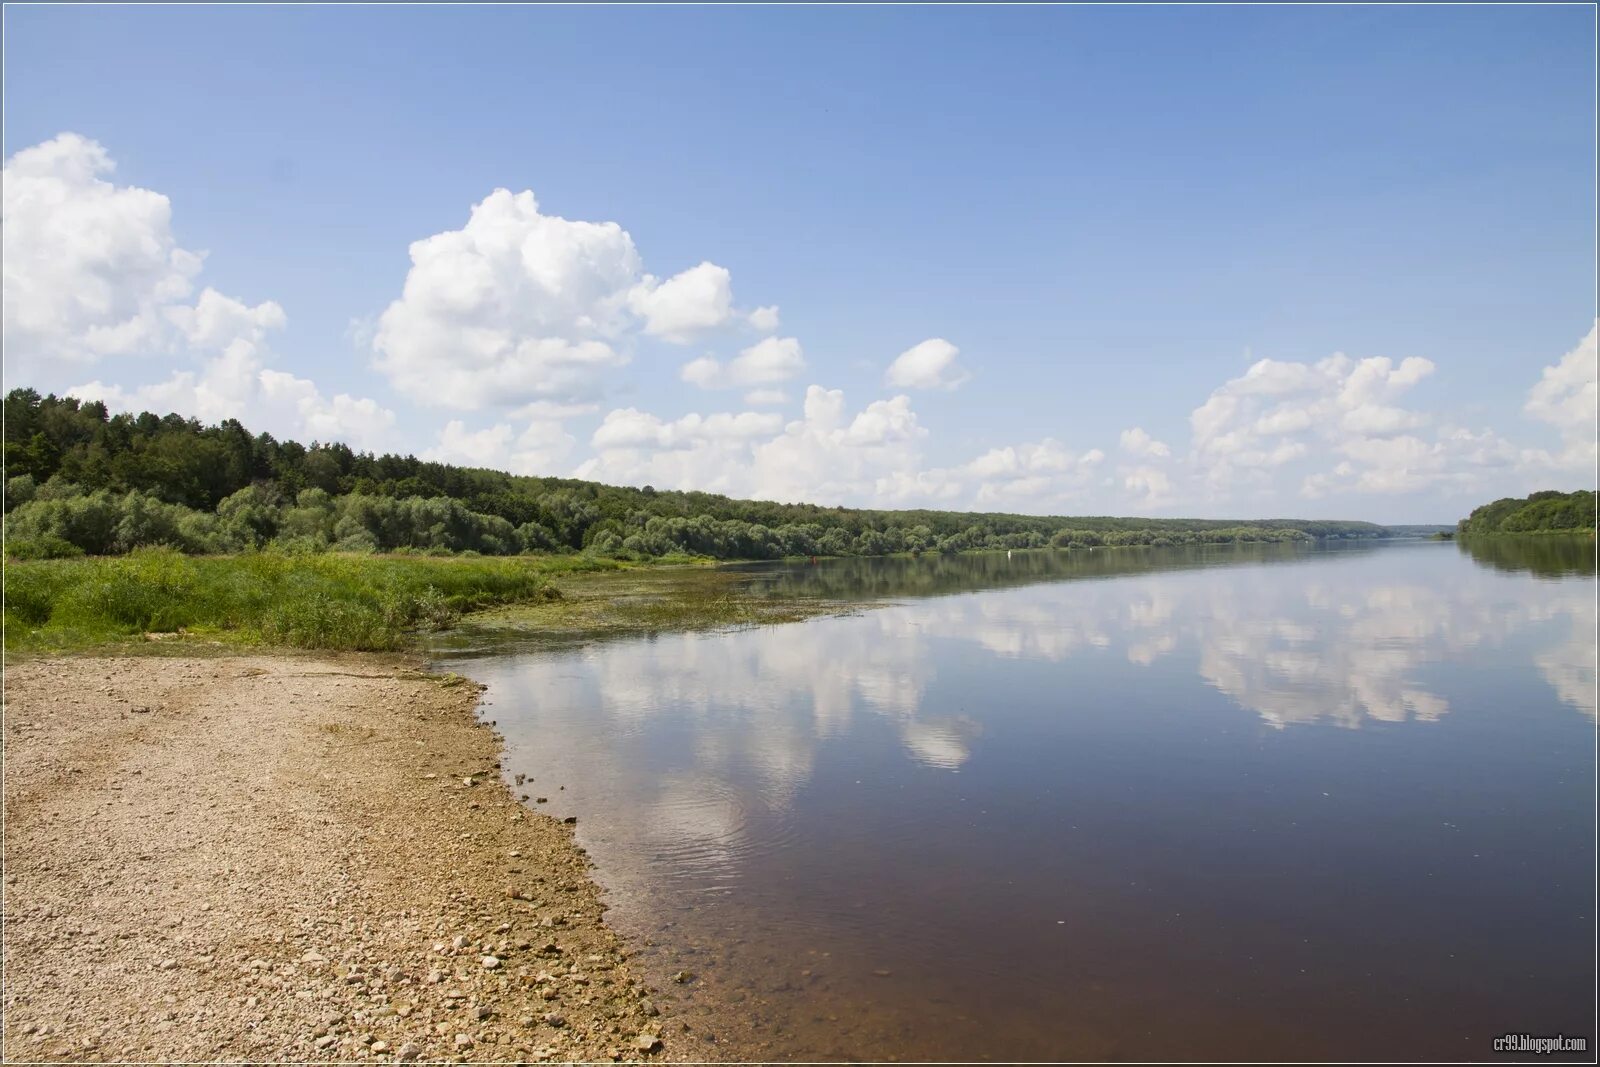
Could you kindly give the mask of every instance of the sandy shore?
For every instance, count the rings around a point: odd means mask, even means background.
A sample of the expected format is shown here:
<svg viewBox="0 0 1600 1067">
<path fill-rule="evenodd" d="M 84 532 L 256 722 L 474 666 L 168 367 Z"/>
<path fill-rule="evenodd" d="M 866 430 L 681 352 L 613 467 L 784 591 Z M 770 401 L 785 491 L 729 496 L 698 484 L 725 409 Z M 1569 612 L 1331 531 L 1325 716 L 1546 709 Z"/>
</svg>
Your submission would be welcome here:
<svg viewBox="0 0 1600 1067">
<path fill-rule="evenodd" d="M 4 1060 L 194 1061 L 198 1060 L 377 1061 L 704 1058 L 694 1035 L 662 1015 L 630 974 L 568 826 L 528 812 L 500 781 L 497 736 L 474 719 L 475 684 L 428 677 L 395 658 L 282 656 L 36 659 L 12 665 L 5 680 Z"/>
</svg>

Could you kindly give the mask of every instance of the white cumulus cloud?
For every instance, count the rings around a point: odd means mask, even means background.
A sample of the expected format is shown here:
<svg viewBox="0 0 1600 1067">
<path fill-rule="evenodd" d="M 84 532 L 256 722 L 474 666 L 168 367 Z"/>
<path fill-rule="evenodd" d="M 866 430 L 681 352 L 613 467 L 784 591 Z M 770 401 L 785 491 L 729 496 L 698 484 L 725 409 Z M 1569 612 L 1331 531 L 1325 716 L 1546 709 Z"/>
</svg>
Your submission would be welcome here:
<svg viewBox="0 0 1600 1067">
<path fill-rule="evenodd" d="M 770 334 L 776 332 L 780 325 L 779 307 L 775 304 L 756 308 L 748 314 L 747 320 L 752 328 L 761 333 Z"/>
<path fill-rule="evenodd" d="M 919 446 L 926 433 L 905 395 L 872 402 L 852 415 L 846 410 L 843 392 L 814 385 L 807 389 L 802 418 L 785 423 L 777 413 L 748 412 L 685 416 L 671 421 L 631 408 L 610 412 L 592 437 L 596 455 L 578 466 L 577 476 L 612 482 L 707 490 L 762 499 L 866 504 L 879 499 L 898 498 L 920 468 Z"/>
<path fill-rule="evenodd" d="M 253 428 L 323 440 L 341 439 L 360 445 L 382 442 L 395 416 L 372 400 L 343 394 L 328 397 L 312 381 L 269 368 L 268 337 L 288 324 L 283 307 L 269 300 L 252 306 L 209 287 L 192 296 L 205 256 L 180 246 L 172 230 L 172 206 L 166 195 L 109 181 L 116 165 L 102 145 L 74 133 L 65 134 L 15 153 L 4 166 L 4 332 L 8 377 L 37 385 L 71 367 L 69 373 L 89 375 L 89 367 L 115 357 L 163 357 L 181 362 L 163 382 L 131 386 L 99 378 L 65 387 L 66 394 L 104 401 L 111 409 L 175 412 L 209 421 L 238 417 Z M 137 365 L 130 359 L 116 359 L 121 368 Z"/>
<path fill-rule="evenodd" d="M 618 224 L 575 221 L 541 213 L 532 193 L 499 189 L 473 207 L 465 227 L 416 241 L 410 247 L 411 266 L 401 296 L 381 314 L 373 342 L 376 367 L 402 392 L 420 403 L 466 410 L 523 404 L 536 399 L 578 400 L 595 391 L 599 375 L 628 361 L 616 343 L 629 327 L 629 296 L 640 281 L 641 261 L 630 236 Z"/>
<path fill-rule="evenodd" d="M 644 332 L 678 343 L 686 343 L 701 334 L 724 324 L 732 317 L 732 298 L 731 275 L 727 269 L 709 262 L 703 262 L 661 283 L 648 276 L 629 293 L 629 306 L 644 319 Z"/>
<path fill-rule="evenodd" d="M 708 260 L 663 280 L 644 272 L 642 259 L 630 235 L 618 223 L 572 220 L 544 213 L 532 192 L 498 189 L 472 207 L 465 226 L 416 241 L 410 247 L 411 265 L 401 295 L 379 316 L 372 340 L 374 364 L 399 390 L 422 404 L 468 411 L 491 407 L 514 407 L 539 399 L 571 403 L 596 398 L 610 374 L 630 361 L 640 336 L 682 344 L 741 320 L 759 329 L 777 324 L 777 307 L 763 307 L 744 315 L 734 307 L 730 271 Z"/>
<path fill-rule="evenodd" d="M 159 193 L 108 181 L 116 165 L 102 145 L 76 134 L 64 133 L 51 140 L 15 153 L 4 166 L 4 341 L 11 370 L 30 376 L 61 364 L 93 364 L 105 357 L 216 353 L 240 343 L 258 347 L 266 332 L 285 327 L 284 309 L 270 300 L 252 307 L 207 287 L 193 303 L 189 301 L 205 255 L 180 247 L 171 229 L 171 201 Z"/>
<path fill-rule="evenodd" d="M 782 417 L 772 413 L 718 413 L 703 417 L 694 413 L 670 422 L 633 408 L 610 411 L 593 435 L 592 444 L 600 450 L 648 448 L 653 449 L 687 449 L 708 441 L 743 441 L 770 436 L 782 426 Z"/>
<path fill-rule="evenodd" d="M 711 356 L 702 356 L 683 365 L 679 376 L 686 382 L 705 389 L 779 384 L 792 379 L 805 369 L 806 363 L 800 342 L 794 337 L 768 337 L 745 349 L 726 365 Z"/>
<path fill-rule="evenodd" d="M 1562 437 L 1563 449 L 1559 455 L 1546 457 L 1550 463 L 1564 467 L 1593 469 L 1596 459 L 1597 386 L 1597 327 L 1593 324 L 1587 335 L 1557 363 L 1544 368 L 1540 379 L 1530 391 L 1523 409 L 1529 416 L 1556 427 Z"/>
<path fill-rule="evenodd" d="M 1170 449 L 1168 445 L 1154 438 L 1139 426 L 1122 431 L 1120 438 L 1120 443 L 1123 450 L 1135 456 L 1166 457 L 1170 455 Z"/>
<path fill-rule="evenodd" d="M 171 206 L 167 197 L 147 189 L 115 185 L 106 178 L 116 166 L 102 145 L 74 133 L 66 133 L 16 153 L 4 164 L 4 339 L 8 362 L 26 372 L 54 361 L 90 363 L 104 356 L 168 352 L 177 339 L 168 312 L 182 307 L 202 266 L 203 254 L 180 248 L 171 230 Z"/>
<path fill-rule="evenodd" d="M 440 432 L 437 443 L 419 455 L 424 460 L 507 471 L 514 474 L 548 475 L 560 472 L 576 441 L 556 420 L 536 420 L 528 424 L 519 435 L 509 423 L 497 423 L 480 430 L 469 430 L 462 420 L 450 420 Z"/>
<path fill-rule="evenodd" d="M 964 465 L 942 473 L 945 478 L 960 487 L 959 491 L 977 507 L 1040 510 L 1064 508 L 1081 499 L 1094 482 L 1106 455 L 1098 448 L 1079 453 L 1053 439 L 1047 438 L 1039 442 L 992 449 Z"/>
<path fill-rule="evenodd" d="M 1429 424 L 1430 415 L 1396 405 L 1396 399 L 1435 370 L 1432 361 L 1410 356 L 1397 364 L 1386 356 L 1356 360 L 1338 352 L 1313 364 L 1263 359 L 1216 390 L 1190 416 L 1194 462 L 1209 491 L 1227 493 L 1240 481 L 1269 486 L 1269 472 L 1307 458 L 1314 452 L 1340 455 L 1355 468 L 1382 454 L 1382 443 Z M 1392 473 L 1395 462 L 1403 466 L 1417 455 L 1402 445 L 1388 455 L 1390 475 L 1356 478 L 1361 490 L 1398 493 L 1407 480 Z M 1336 483 L 1325 474 L 1308 476 L 1301 489 L 1307 495 L 1321 495 Z"/>
<path fill-rule="evenodd" d="M 941 338 L 930 338 L 903 352 L 892 362 L 885 374 L 885 383 L 892 388 L 953 390 L 968 381 L 971 376 L 956 363 L 959 352 L 957 346 Z"/>
<path fill-rule="evenodd" d="M 178 413 L 212 423 L 234 417 L 253 430 L 265 430 L 304 441 L 343 442 L 358 448 L 381 449 L 397 445 L 392 433 L 396 420 L 395 414 L 374 400 L 342 393 L 327 397 L 311 380 L 265 367 L 253 348 L 237 343 L 221 355 L 204 363 L 199 371 L 178 371 L 162 382 L 129 388 L 96 380 L 66 388 L 64 393 L 87 400 L 102 400 L 112 411 Z"/>
</svg>

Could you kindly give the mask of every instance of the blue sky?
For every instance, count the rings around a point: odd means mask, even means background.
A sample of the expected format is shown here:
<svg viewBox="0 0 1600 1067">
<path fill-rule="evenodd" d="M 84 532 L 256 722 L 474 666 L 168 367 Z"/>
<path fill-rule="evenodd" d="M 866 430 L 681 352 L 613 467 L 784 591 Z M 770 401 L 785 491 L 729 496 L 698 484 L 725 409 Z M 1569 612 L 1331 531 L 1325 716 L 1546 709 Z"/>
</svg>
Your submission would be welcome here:
<svg viewBox="0 0 1600 1067">
<path fill-rule="evenodd" d="M 1594 9 L 1574 7 L 885 9 L 6 8 L 6 380 L 273 429 L 502 468 L 822 502 L 1061 512 L 1326 516 L 1446 522 L 1493 495 L 1594 484 Z M 470 213 L 498 187 L 538 200 L 481 221 L 408 281 L 411 243 L 466 228 Z M 708 293 L 659 287 L 702 262 L 724 269 Z M 184 316 L 208 288 L 228 301 L 210 328 Z M 489 251 L 532 241 L 571 252 L 555 263 Z M 630 248 L 549 218 L 619 224 Z M 136 188 L 166 197 L 171 218 L 152 217 Z M 178 279 L 164 287 L 142 255 L 152 248 Z M 205 251 L 203 267 L 173 268 L 173 250 Z M 102 308 L 60 294 L 110 286 Z M 538 260 L 546 271 L 532 290 L 517 264 Z M 733 361 L 770 338 L 794 343 Z M 458 338 L 494 337 L 464 355 Z"/>
</svg>

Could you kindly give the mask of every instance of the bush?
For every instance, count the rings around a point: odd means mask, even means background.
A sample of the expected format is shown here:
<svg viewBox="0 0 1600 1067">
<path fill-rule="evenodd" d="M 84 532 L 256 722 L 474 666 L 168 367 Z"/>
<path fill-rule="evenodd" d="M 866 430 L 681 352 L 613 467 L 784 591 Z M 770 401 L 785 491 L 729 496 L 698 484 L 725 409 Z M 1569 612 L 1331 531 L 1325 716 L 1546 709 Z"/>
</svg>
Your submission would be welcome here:
<svg viewBox="0 0 1600 1067">
<path fill-rule="evenodd" d="M 20 560 L 32 560 L 74 558 L 84 556 L 84 551 L 73 544 L 53 535 L 46 534 L 37 537 L 9 539 L 6 544 L 6 552 L 9 557 Z"/>
<path fill-rule="evenodd" d="M 35 496 L 37 492 L 37 485 L 32 475 L 22 474 L 8 479 L 6 483 L 4 506 L 6 513 L 18 506 L 30 502 Z"/>
</svg>

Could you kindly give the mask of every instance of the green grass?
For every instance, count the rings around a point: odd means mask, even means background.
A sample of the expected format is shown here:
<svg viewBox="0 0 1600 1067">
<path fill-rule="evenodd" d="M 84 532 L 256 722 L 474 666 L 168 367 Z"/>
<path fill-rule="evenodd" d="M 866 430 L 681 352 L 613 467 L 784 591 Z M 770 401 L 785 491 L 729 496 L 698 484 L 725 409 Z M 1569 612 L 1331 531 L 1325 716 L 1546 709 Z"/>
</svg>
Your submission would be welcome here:
<svg viewBox="0 0 1600 1067">
<path fill-rule="evenodd" d="M 551 577 L 618 568 L 614 563 L 577 556 L 448 558 L 262 552 L 233 556 L 187 556 L 169 549 L 144 549 L 122 557 L 6 561 L 5 569 L 4 641 L 8 651 L 64 651 L 144 638 L 148 634 L 176 634 L 309 649 L 392 650 L 408 646 L 415 632 L 452 626 L 464 613 L 504 604 L 544 602 L 560 598 Z"/>
</svg>

